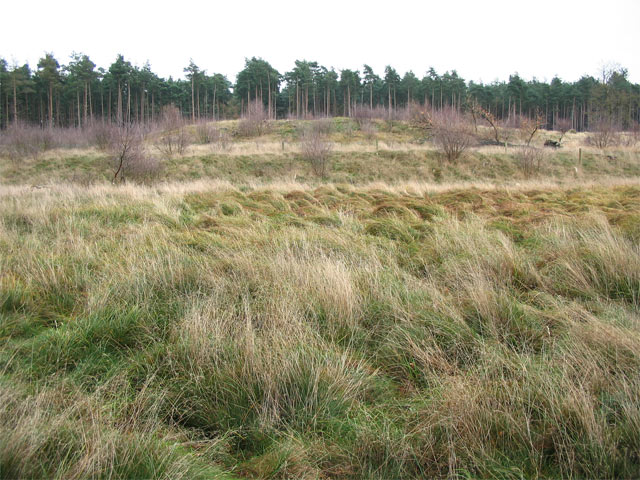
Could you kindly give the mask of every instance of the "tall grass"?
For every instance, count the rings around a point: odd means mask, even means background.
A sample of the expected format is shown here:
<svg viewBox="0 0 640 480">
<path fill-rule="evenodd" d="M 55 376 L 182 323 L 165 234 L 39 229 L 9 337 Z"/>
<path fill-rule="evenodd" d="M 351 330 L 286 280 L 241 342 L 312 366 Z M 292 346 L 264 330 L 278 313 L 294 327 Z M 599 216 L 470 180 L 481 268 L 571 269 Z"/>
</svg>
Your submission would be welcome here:
<svg viewBox="0 0 640 480">
<path fill-rule="evenodd" d="M 638 215 L 640 192 L 636 185 L 587 188 L 477 189 L 398 187 L 306 187 L 242 188 L 202 183 L 198 186 L 54 188 L 50 189 L 6 188 L 0 191 L 0 406 L 0 471 L 3 477 L 212 477 L 225 470 L 257 478 L 558 477 L 634 478 L 640 467 L 640 368 Z"/>
</svg>

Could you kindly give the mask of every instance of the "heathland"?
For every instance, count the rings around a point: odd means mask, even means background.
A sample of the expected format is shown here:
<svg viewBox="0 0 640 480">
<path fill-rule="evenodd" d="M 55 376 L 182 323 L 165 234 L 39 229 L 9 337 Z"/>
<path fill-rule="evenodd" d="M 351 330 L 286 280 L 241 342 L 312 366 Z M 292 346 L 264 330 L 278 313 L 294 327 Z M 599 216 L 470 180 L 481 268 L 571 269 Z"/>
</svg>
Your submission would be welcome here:
<svg viewBox="0 0 640 480">
<path fill-rule="evenodd" d="M 242 121 L 174 127 L 171 132 L 105 128 L 50 131 L 20 127 L 1 132 L 0 183 L 0 478 L 393 478 L 460 477 L 634 478 L 640 473 L 640 161 L 636 134 L 618 134 L 604 145 L 594 134 L 566 132 L 558 148 L 542 147 L 546 140 L 559 141 L 558 132 L 502 129 L 499 144 L 483 125 L 457 158 L 447 158 L 446 140 L 415 122 L 356 121 L 340 118 L 320 121 L 271 121 L 253 135 L 241 135 Z"/>
</svg>

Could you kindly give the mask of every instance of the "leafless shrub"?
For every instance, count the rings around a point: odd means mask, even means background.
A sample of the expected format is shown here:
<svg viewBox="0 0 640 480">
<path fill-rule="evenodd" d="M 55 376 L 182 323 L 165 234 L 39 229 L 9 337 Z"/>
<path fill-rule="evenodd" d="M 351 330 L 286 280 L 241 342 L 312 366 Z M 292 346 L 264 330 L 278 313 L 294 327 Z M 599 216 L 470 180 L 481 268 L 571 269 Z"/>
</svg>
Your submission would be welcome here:
<svg viewBox="0 0 640 480">
<path fill-rule="evenodd" d="M 395 109 L 393 115 L 394 120 L 402 121 L 412 123 L 421 115 L 431 110 L 430 106 L 427 104 L 424 105 L 416 101 L 411 101 L 406 105 L 402 107 Z M 387 115 L 388 118 L 388 112 Z"/>
<path fill-rule="evenodd" d="M 513 117 L 515 128 L 517 128 L 521 139 L 528 146 L 542 127 L 545 125 L 545 121 L 542 115 L 538 111 L 531 117 L 523 116 L 521 115 Z"/>
<path fill-rule="evenodd" d="M 321 177 L 325 177 L 328 167 L 328 163 L 332 145 L 328 140 L 327 135 L 322 129 L 322 123 L 318 122 L 312 122 L 304 128 L 300 137 L 300 145 L 302 158 L 309 162 L 315 175 Z"/>
<path fill-rule="evenodd" d="M 362 133 L 367 139 L 371 140 L 375 138 L 377 132 L 377 128 L 375 124 L 371 121 L 365 121 L 367 122 L 363 122 L 360 126 L 360 129 Z"/>
<path fill-rule="evenodd" d="M 342 124 L 340 130 L 346 137 L 350 138 L 354 136 L 355 128 L 356 124 L 349 119 L 343 123 Z"/>
<path fill-rule="evenodd" d="M 461 113 L 451 107 L 447 107 L 440 110 L 434 111 L 431 116 L 431 135 L 436 146 L 442 151 L 449 162 L 456 162 L 465 151 L 474 144 L 473 127 Z"/>
<path fill-rule="evenodd" d="M 61 128 L 43 128 L 22 123 L 10 126 L 1 136 L 0 143 L 5 154 L 15 160 L 22 158 L 37 158 L 42 152 L 56 148 L 85 148 L 91 146 L 95 146 L 101 150 L 106 150 L 110 141 L 110 136 L 116 127 L 110 124 L 95 121 L 82 128 L 77 127 Z"/>
<path fill-rule="evenodd" d="M 209 144 L 213 150 L 223 151 L 227 151 L 230 149 L 232 140 L 231 136 L 227 130 L 214 128 L 210 132 L 210 140 Z"/>
<path fill-rule="evenodd" d="M 208 123 L 201 123 L 196 126 L 196 139 L 197 143 L 202 144 L 208 144 L 212 143 L 217 136 L 218 132 L 217 128 L 212 125 Z"/>
<path fill-rule="evenodd" d="M 259 100 L 254 100 L 248 104 L 247 110 L 242 118 L 238 123 L 236 134 L 241 137 L 251 137 L 260 136 L 267 132 L 268 128 L 268 115 L 263 103 Z"/>
<path fill-rule="evenodd" d="M 555 129 L 561 133 L 560 140 L 559 138 L 558 143 L 561 143 L 563 138 L 568 131 L 572 129 L 572 123 L 571 119 L 565 118 L 560 118 L 556 121 L 555 125 Z"/>
<path fill-rule="evenodd" d="M 155 144 L 156 148 L 165 156 L 182 155 L 186 149 L 190 142 L 189 134 L 186 128 L 186 124 L 178 108 L 170 104 L 163 109 L 161 120 L 161 132 L 157 138 Z"/>
<path fill-rule="evenodd" d="M 592 124 L 591 133 L 587 136 L 586 141 L 587 145 L 594 146 L 600 149 L 604 149 L 609 147 L 618 145 L 620 142 L 620 133 L 619 135 L 620 128 L 612 120 L 601 119 Z"/>
<path fill-rule="evenodd" d="M 170 157 L 174 155 L 182 155 L 185 151 L 189 143 L 189 136 L 184 125 L 175 130 L 167 131 L 159 136 L 155 143 L 156 148 L 164 155 Z"/>
<path fill-rule="evenodd" d="M 527 145 L 522 145 L 518 150 L 516 155 L 521 170 L 526 179 L 539 172 L 541 167 L 542 161 L 544 160 L 545 154 L 544 150 Z"/>
<path fill-rule="evenodd" d="M 357 123 L 360 128 L 366 124 L 371 124 L 375 120 L 384 120 L 388 118 L 388 113 L 383 107 L 377 106 L 372 108 L 367 105 L 357 104 L 352 108 L 352 112 L 351 117 Z"/>
<path fill-rule="evenodd" d="M 143 133 L 139 127 L 134 125 L 127 125 L 119 127 L 114 131 L 108 146 L 109 159 L 114 175 L 112 180 L 114 183 L 118 181 L 122 182 L 131 179 L 138 181 L 150 181 L 157 177 L 161 170 L 161 165 L 157 158 L 147 155 L 144 148 Z"/>
<path fill-rule="evenodd" d="M 373 111 L 370 107 L 365 105 L 358 104 L 353 106 L 351 118 L 357 123 L 360 128 L 363 123 L 369 123 L 373 118 Z"/>
<path fill-rule="evenodd" d="M 328 135 L 332 133 L 333 129 L 333 123 L 331 119 L 327 118 L 321 118 L 312 121 L 313 126 L 312 128 L 324 135 Z"/>
<path fill-rule="evenodd" d="M 100 151 L 107 151 L 112 142 L 114 135 L 118 134 L 118 127 L 111 123 L 96 122 L 89 126 L 86 131 L 90 138 L 91 144 L 95 145 Z"/>
<path fill-rule="evenodd" d="M 627 147 L 634 147 L 640 143 L 640 123 L 634 122 L 630 130 L 627 135 L 621 137 L 621 144 Z"/>
<path fill-rule="evenodd" d="M 45 129 L 25 124 L 19 123 L 9 126 L 0 138 L 0 145 L 3 154 L 14 162 L 24 158 L 28 158 L 37 159 L 40 154 L 45 151 L 55 147 L 55 137 L 50 129 Z"/>
<path fill-rule="evenodd" d="M 85 148 L 94 144 L 92 135 L 93 133 L 91 126 L 88 126 L 84 128 L 75 127 L 63 128 L 54 128 L 50 130 L 53 137 L 55 148 Z"/>
</svg>

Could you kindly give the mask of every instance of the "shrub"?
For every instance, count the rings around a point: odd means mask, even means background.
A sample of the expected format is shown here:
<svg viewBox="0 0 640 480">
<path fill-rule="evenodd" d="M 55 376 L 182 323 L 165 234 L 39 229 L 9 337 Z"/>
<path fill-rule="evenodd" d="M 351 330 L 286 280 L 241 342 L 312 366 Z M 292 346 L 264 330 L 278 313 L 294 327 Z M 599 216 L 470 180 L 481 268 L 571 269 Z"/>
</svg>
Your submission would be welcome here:
<svg viewBox="0 0 640 480">
<path fill-rule="evenodd" d="M 326 122 L 316 121 L 306 126 L 302 132 L 300 142 L 301 154 L 304 160 L 309 162 L 315 175 L 322 177 L 326 175 L 329 157 L 332 148 L 332 144 L 328 140 L 326 132 Z"/>
<path fill-rule="evenodd" d="M 358 104 L 353 107 L 351 117 L 358 125 L 362 130 L 362 126 L 366 124 L 371 124 L 373 120 L 377 119 L 380 120 L 385 120 L 388 116 L 387 112 L 384 107 L 378 106 L 371 108 L 367 105 L 362 105 Z"/>
<path fill-rule="evenodd" d="M 377 128 L 375 124 L 370 121 L 366 121 L 368 122 L 364 122 L 360 125 L 360 129 L 362 133 L 367 139 L 371 140 L 375 138 L 377 132 Z"/>
<path fill-rule="evenodd" d="M 395 109 L 392 115 L 393 119 L 406 122 L 414 123 L 416 119 L 420 118 L 420 116 L 430 112 L 430 106 L 427 104 L 421 104 L 416 101 L 412 101 L 403 107 Z"/>
<path fill-rule="evenodd" d="M 263 135 L 268 129 L 268 115 L 263 103 L 259 100 L 254 100 L 248 104 L 247 109 L 243 117 L 238 124 L 236 134 L 241 137 L 251 137 Z"/>
<path fill-rule="evenodd" d="M 139 127 L 131 125 L 125 125 L 114 130 L 108 148 L 109 158 L 114 175 L 113 182 L 120 181 L 124 181 L 128 178 L 140 181 L 149 181 L 155 178 L 159 173 L 161 169 L 161 165 L 157 158 L 149 156 L 145 153 L 142 132 Z"/>
<path fill-rule="evenodd" d="M 219 130 L 217 128 L 211 142 L 212 147 L 218 150 L 226 151 L 230 149 L 231 145 L 231 136 L 228 131 L 224 130 Z"/>
<path fill-rule="evenodd" d="M 620 141 L 619 128 L 613 121 L 602 119 L 595 122 L 592 126 L 591 133 L 587 136 L 586 141 L 587 144 L 602 149 L 617 145 Z"/>
<path fill-rule="evenodd" d="M 543 116 L 537 111 L 533 117 L 520 116 L 515 118 L 516 124 L 522 141 L 524 141 L 528 147 L 535 136 L 545 123 Z"/>
<path fill-rule="evenodd" d="M 202 123 L 196 126 L 196 139 L 198 143 L 203 144 L 208 144 L 212 143 L 218 134 L 218 130 L 213 126 L 207 123 Z"/>
<path fill-rule="evenodd" d="M 229 133 L 225 130 L 221 130 L 214 125 L 203 123 L 196 127 L 196 139 L 198 143 L 211 145 L 212 149 L 217 150 L 229 150 L 231 139 Z"/>
<path fill-rule="evenodd" d="M 186 129 L 186 124 L 178 108 L 173 105 L 168 105 L 163 110 L 161 124 L 162 132 L 155 142 L 156 148 L 163 154 L 170 157 L 176 154 L 181 155 L 183 154 L 190 142 L 189 134 Z"/>
<path fill-rule="evenodd" d="M 558 143 L 561 143 L 563 138 L 564 137 L 566 133 L 572 129 L 572 123 L 571 119 L 565 118 L 560 118 L 556 121 L 555 126 L 555 130 L 559 131 L 561 134 L 560 139 L 559 137 Z"/>
<path fill-rule="evenodd" d="M 463 115 L 453 108 L 449 107 L 443 109 L 432 113 L 431 118 L 431 127 L 432 137 L 435 144 L 444 154 L 446 158 L 449 162 L 456 162 L 465 151 L 474 144 L 473 128 Z"/>
<path fill-rule="evenodd" d="M 55 145 L 55 138 L 51 129 L 45 129 L 20 123 L 9 126 L 1 137 L 0 145 L 4 154 L 15 162 L 23 158 L 31 158 L 36 159 L 41 153 L 54 147 Z"/>
<path fill-rule="evenodd" d="M 517 157 L 521 171 L 526 178 L 528 178 L 540 171 L 541 164 L 546 153 L 541 149 L 527 145 L 520 147 L 517 153 Z"/>
<path fill-rule="evenodd" d="M 97 147 L 100 151 L 107 151 L 114 138 L 118 131 L 118 127 L 111 123 L 95 123 L 89 126 L 87 132 L 91 140 L 91 143 Z"/>
</svg>

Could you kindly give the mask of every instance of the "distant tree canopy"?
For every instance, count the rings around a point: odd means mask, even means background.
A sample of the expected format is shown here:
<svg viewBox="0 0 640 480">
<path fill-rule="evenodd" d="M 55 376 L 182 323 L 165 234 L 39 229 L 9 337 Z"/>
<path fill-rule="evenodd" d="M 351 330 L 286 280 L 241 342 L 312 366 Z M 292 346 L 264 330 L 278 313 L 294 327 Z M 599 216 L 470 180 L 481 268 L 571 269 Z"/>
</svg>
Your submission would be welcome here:
<svg viewBox="0 0 640 480">
<path fill-rule="evenodd" d="M 621 128 L 630 128 L 640 123 L 640 85 L 629 82 L 627 69 L 619 67 L 603 68 L 601 77 L 585 76 L 575 82 L 566 82 L 556 77 L 549 82 L 522 79 L 516 72 L 508 80 L 486 84 L 465 81 L 455 70 L 440 75 L 430 67 L 421 79 L 410 70 L 402 76 L 390 65 L 379 75 L 366 63 L 360 70 L 348 69 L 337 71 L 307 60 L 296 60 L 292 70 L 280 73 L 262 58 L 246 59 L 244 68 L 237 74 L 235 86 L 221 73 L 208 74 L 191 60 L 184 70 L 186 79 L 160 78 L 147 63 L 139 69 L 119 54 L 108 68 L 98 68 L 88 55 L 75 52 L 64 66 L 50 53 L 45 53 L 34 70 L 28 65 L 11 65 L 0 56 L 0 128 L 5 128 L 13 122 L 23 121 L 49 126 L 83 126 L 93 119 L 123 123 L 155 121 L 162 106 L 172 104 L 178 107 L 184 116 L 194 120 L 240 117 L 255 100 L 263 103 L 269 118 L 352 115 L 358 107 L 380 108 L 392 119 L 393 112 L 414 103 L 427 104 L 438 110 L 448 106 L 462 111 L 477 105 L 497 119 L 505 120 L 518 116 L 542 116 L 548 128 L 555 128 L 559 122 L 570 122 L 572 128 L 583 131 L 596 122 L 608 121 Z"/>
</svg>

